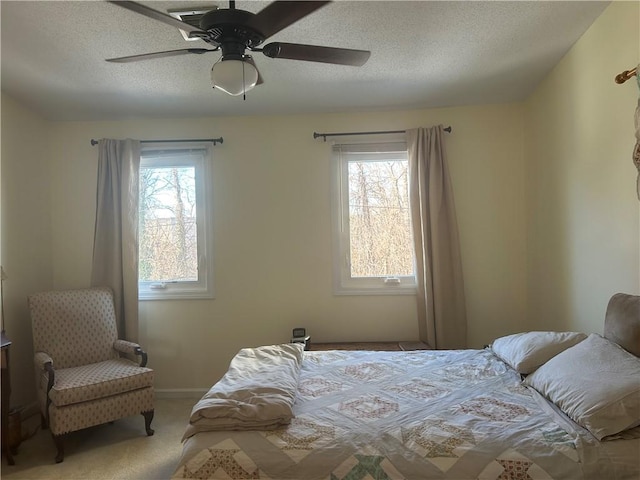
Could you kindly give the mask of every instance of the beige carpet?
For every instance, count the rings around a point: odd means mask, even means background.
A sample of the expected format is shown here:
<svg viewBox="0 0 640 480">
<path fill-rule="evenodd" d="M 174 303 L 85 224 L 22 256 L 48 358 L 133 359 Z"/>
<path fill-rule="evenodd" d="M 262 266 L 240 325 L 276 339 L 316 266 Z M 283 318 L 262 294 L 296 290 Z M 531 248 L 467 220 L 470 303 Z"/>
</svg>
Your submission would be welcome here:
<svg viewBox="0 0 640 480">
<path fill-rule="evenodd" d="M 14 457 L 16 464 L 10 467 L 3 456 L 0 475 L 2 479 L 24 479 L 37 480 L 42 479 L 69 480 L 73 479 L 100 480 L 106 479 L 149 480 L 169 479 L 178 462 L 182 447 L 180 440 L 186 427 L 191 409 L 198 399 L 157 399 L 154 419 L 152 423 L 155 435 L 146 437 L 142 415 L 124 419 L 108 424 L 69 434 L 65 440 L 65 461 L 55 465 L 56 450 L 48 430 L 42 431 L 39 427 L 39 415 L 23 422 L 23 431 L 36 431 L 35 435 L 22 443 Z"/>
</svg>

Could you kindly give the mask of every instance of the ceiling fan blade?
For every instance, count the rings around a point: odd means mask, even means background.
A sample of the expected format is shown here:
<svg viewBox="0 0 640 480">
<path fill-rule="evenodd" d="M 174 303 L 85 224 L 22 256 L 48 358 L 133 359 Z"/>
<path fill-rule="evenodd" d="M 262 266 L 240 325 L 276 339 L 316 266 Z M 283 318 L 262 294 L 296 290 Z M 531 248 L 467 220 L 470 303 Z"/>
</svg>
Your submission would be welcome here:
<svg viewBox="0 0 640 480">
<path fill-rule="evenodd" d="M 174 17 L 141 4 L 134 1 L 114 0 L 106 0 L 110 3 L 127 9 L 153 19 L 190 33 L 200 33 L 204 35 L 207 33 L 203 32 L 198 28 L 187 23 L 181 21 Z"/>
<path fill-rule="evenodd" d="M 264 83 L 263 77 L 261 75 L 259 70 L 252 57 L 248 55 L 245 55 L 244 60 L 246 62 L 252 65 L 256 70 L 258 74 L 258 78 L 256 84 L 257 85 Z"/>
<path fill-rule="evenodd" d="M 335 64 L 357 66 L 361 66 L 365 64 L 371 55 L 370 51 L 339 48 L 299 44 L 277 42 L 273 42 L 264 46 L 262 50 L 264 55 L 273 58 L 281 58 Z"/>
<path fill-rule="evenodd" d="M 219 48 L 212 49 L 198 48 L 191 48 L 187 49 L 182 49 L 158 52 L 129 56 L 107 59 L 105 61 L 116 63 L 126 63 L 159 58 L 192 54 L 201 54 L 209 52 L 218 51 Z"/>
<path fill-rule="evenodd" d="M 328 1 L 275 1 L 253 16 L 246 25 L 261 33 L 265 39 L 280 31 L 330 2 Z"/>
</svg>

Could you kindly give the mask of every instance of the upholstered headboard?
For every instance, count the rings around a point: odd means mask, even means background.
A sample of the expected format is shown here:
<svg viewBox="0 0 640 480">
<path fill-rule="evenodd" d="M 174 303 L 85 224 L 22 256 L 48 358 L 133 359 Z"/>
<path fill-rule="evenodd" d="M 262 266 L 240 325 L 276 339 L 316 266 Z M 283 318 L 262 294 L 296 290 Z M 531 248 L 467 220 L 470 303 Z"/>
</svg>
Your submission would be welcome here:
<svg viewBox="0 0 640 480">
<path fill-rule="evenodd" d="M 619 293 L 612 296 L 608 305 L 605 318 L 604 336 L 608 339 L 618 344 L 628 351 L 640 357 L 640 296 Z"/>
</svg>

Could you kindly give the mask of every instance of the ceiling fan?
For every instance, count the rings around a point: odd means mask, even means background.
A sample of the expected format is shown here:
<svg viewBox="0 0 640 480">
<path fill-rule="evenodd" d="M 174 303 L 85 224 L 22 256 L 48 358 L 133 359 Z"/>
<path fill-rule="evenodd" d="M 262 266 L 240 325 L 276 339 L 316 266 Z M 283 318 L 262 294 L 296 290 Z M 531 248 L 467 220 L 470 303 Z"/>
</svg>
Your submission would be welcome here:
<svg viewBox="0 0 640 480">
<path fill-rule="evenodd" d="M 109 0 L 109 3 L 119 6 L 182 30 L 191 38 L 199 38 L 215 48 L 188 48 L 107 59 L 110 62 L 124 63 L 165 57 L 221 51 L 221 57 L 213 66 L 211 73 L 213 87 L 235 96 L 245 93 L 263 80 L 251 55 L 245 52 L 261 52 L 267 57 L 356 66 L 363 66 L 371 55 L 370 51 L 292 43 L 274 42 L 260 46 L 268 38 L 330 2 L 326 1 L 274 1 L 256 14 L 235 8 L 235 1 L 230 1 L 228 9 L 214 9 L 201 16 L 198 27 L 134 1 L 123 1 Z"/>
</svg>

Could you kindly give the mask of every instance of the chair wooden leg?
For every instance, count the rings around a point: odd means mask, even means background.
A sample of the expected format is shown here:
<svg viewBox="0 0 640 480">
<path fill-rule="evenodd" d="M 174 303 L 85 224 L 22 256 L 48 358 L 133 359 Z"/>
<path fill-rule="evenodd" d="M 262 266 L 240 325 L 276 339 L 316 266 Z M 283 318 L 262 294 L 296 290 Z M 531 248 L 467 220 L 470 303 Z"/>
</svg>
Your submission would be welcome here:
<svg viewBox="0 0 640 480">
<path fill-rule="evenodd" d="M 57 454 L 55 458 L 55 462 L 57 463 L 61 463 L 64 459 L 64 450 L 63 439 L 64 435 L 53 435 L 52 433 L 52 437 L 57 449 Z"/>
<path fill-rule="evenodd" d="M 151 424 L 154 414 L 154 410 L 149 410 L 151 411 L 142 412 L 143 417 L 144 415 L 145 421 L 145 426 L 146 432 L 148 436 L 152 436 L 155 430 L 151 429 Z"/>
</svg>

